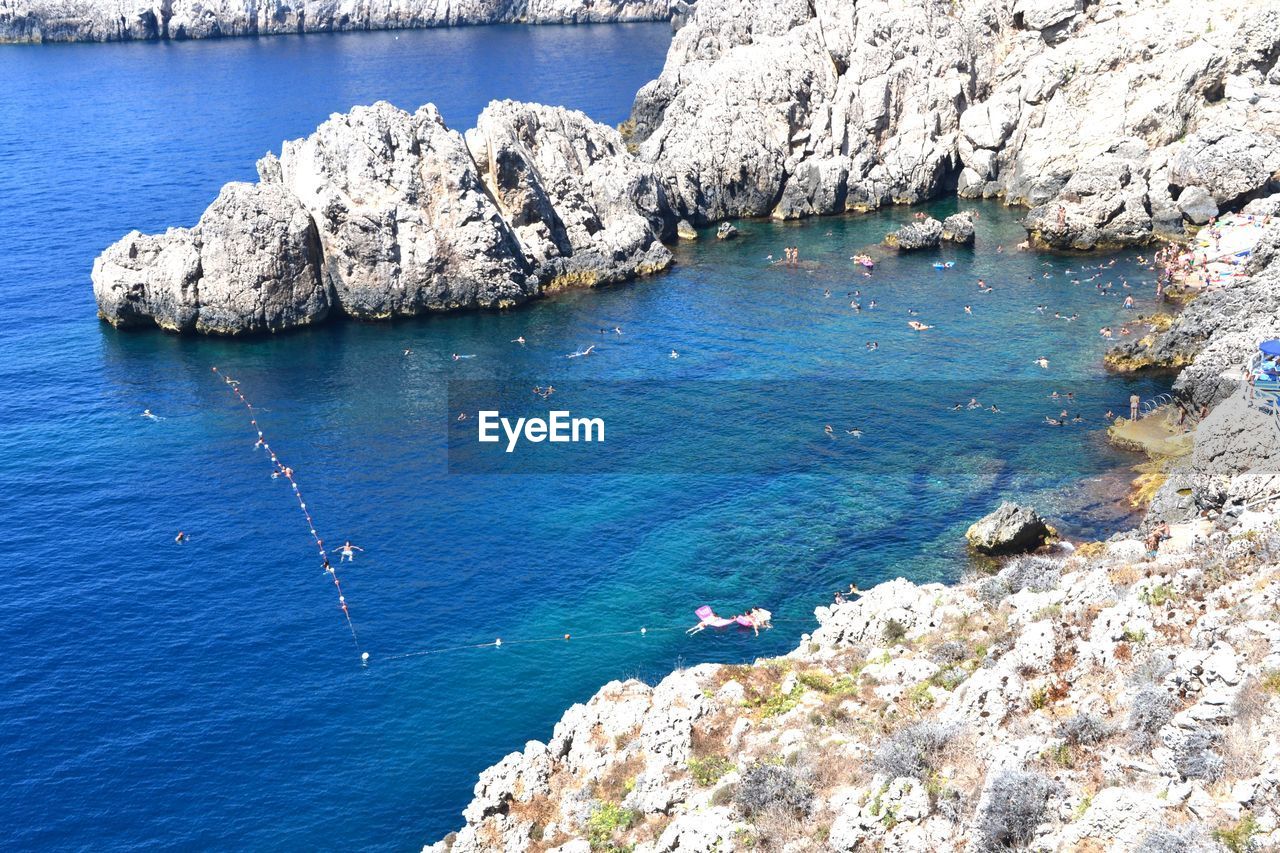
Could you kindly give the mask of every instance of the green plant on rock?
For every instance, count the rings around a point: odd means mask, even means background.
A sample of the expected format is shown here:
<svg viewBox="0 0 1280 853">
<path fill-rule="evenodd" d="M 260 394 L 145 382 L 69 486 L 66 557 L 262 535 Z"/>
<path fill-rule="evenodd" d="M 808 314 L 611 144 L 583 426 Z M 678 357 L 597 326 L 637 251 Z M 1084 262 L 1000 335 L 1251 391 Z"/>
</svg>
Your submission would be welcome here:
<svg viewBox="0 0 1280 853">
<path fill-rule="evenodd" d="M 1213 837 L 1232 853 L 1246 853 L 1250 850 L 1252 837 L 1259 831 L 1257 819 L 1251 814 L 1246 814 L 1237 822 L 1227 827 L 1221 827 L 1213 830 Z"/>
<path fill-rule="evenodd" d="M 1146 635 L 1144 631 L 1126 628 L 1123 634 L 1123 641 L 1135 644 L 1139 644 L 1145 641 Z"/>
<path fill-rule="evenodd" d="M 1269 669 L 1263 671 L 1259 677 L 1259 685 L 1265 691 L 1272 694 L 1280 694 L 1280 669 Z"/>
<path fill-rule="evenodd" d="M 601 851 L 616 851 L 630 849 L 629 847 L 620 847 L 614 843 L 615 835 L 634 826 L 638 816 L 636 812 L 611 802 L 605 802 L 598 805 L 587 819 L 587 835 L 591 849 Z"/>
<path fill-rule="evenodd" d="M 722 777 L 733 769 L 733 764 L 724 756 L 715 755 L 700 759 L 696 758 L 690 760 L 687 764 L 688 770 L 695 783 L 701 787 L 709 787 L 715 784 Z"/>
<path fill-rule="evenodd" d="M 1169 585 L 1165 584 L 1161 584 L 1145 589 L 1140 593 L 1139 597 L 1142 602 L 1155 607 L 1161 607 L 1170 602 L 1176 601 L 1177 595 Z"/>
</svg>

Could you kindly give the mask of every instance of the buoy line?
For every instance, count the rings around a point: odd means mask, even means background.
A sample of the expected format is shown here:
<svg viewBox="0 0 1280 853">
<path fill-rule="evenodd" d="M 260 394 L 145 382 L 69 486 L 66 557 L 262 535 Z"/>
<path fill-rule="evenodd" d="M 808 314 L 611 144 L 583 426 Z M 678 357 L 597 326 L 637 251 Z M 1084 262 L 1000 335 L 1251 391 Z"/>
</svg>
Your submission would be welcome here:
<svg viewBox="0 0 1280 853">
<path fill-rule="evenodd" d="M 306 519 L 309 531 L 316 545 L 323 571 L 330 576 L 338 594 L 339 604 L 357 649 L 361 654 L 361 661 L 367 664 L 370 655 L 361 649 L 359 639 L 351 617 L 341 582 L 329 560 L 323 542 L 317 531 L 315 522 L 300 491 L 291 468 L 285 465 L 268 443 L 262 430 L 256 419 L 254 408 L 239 388 L 239 382 L 219 372 L 215 365 L 211 371 L 223 381 L 245 407 L 250 416 L 250 423 L 257 435 L 255 449 L 260 447 L 265 450 L 275 470 L 272 475 L 273 479 L 284 477 L 289 483 L 301 511 Z"/>
</svg>

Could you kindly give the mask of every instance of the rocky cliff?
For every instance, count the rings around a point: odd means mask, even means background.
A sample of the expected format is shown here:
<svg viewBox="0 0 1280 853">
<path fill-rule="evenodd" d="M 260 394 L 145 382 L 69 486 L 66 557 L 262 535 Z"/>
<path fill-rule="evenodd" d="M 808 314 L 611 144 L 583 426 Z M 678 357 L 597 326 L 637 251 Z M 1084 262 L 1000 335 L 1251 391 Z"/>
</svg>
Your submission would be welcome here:
<svg viewBox="0 0 1280 853">
<path fill-rule="evenodd" d="M 1186 0 L 929 0 L 909 4 L 844 0 L 704 0 L 676 9 L 680 25 L 660 77 L 640 90 L 624 137 L 579 115 L 532 105 L 501 106 L 465 136 L 431 130 L 424 153 L 380 144 L 359 153 L 363 174 L 267 170 L 307 209 L 319 236 L 320 296 L 299 302 L 293 292 L 263 295 L 261 317 L 211 324 L 178 304 L 232 304 L 235 291 L 295 286 L 289 280 L 242 268 L 192 266 L 206 225 L 153 237 L 131 234 L 97 260 L 94 279 L 102 316 L 120 326 L 153 318 L 166 328 L 229 332 L 287 328 L 320 319 L 326 311 L 369 317 L 513 304 L 556 284 L 617 280 L 663 267 L 668 258 L 650 239 L 673 240 L 675 225 L 747 216 L 790 218 L 864 210 L 956 193 L 966 197 L 992 196 L 1030 208 L 1024 223 L 1035 246 L 1088 249 L 1179 237 L 1221 211 L 1235 209 L 1276 189 L 1280 165 L 1280 13 L 1269 0 L 1237 0 L 1208 7 Z M 285 253 L 248 262 L 259 267 L 288 267 L 298 248 L 259 231 L 268 225 L 261 215 L 236 244 L 254 254 Z M 361 109 L 328 123 L 312 139 L 354 132 Z M 401 242 L 400 213 L 409 215 L 412 246 Z M 453 250 L 472 246 L 484 260 L 472 264 Z M 288 200 L 276 197 L 271 210 L 291 219 Z M 361 200 L 359 190 L 376 188 L 376 201 Z M 414 158 L 432 175 L 423 182 Z"/>
<path fill-rule="evenodd" d="M 650 167 L 630 156 L 619 133 L 570 110 L 509 102 L 492 102 L 466 137 L 448 127 L 430 104 L 410 114 L 383 102 L 331 117 L 309 137 L 285 143 L 279 156 L 268 155 L 258 163 L 258 184 L 229 183 L 195 226 L 147 236 L 134 231 L 106 250 L 93 264 L 92 279 L 101 317 L 120 327 L 154 324 L 171 331 L 234 335 L 281 331 L 319 322 L 335 311 L 360 319 L 382 319 L 437 311 L 511 306 L 555 287 L 613 282 L 664 269 L 672 257 L 659 238 L 668 230 L 665 196 Z"/>
<path fill-rule="evenodd" d="M 1280 163 L 1280 12 L 1268 0 L 1241 0 L 1213 5 L 1143 0 L 929 0 L 912 4 L 839 0 L 703 0 L 675 37 L 662 75 L 639 93 L 634 112 L 640 156 L 657 167 L 681 216 L 697 221 L 738 216 L 804 217 L 920 201 L 953 190 L 966 197 L 996 196 L 1031 208 L 1026 224 L 1034 244 L 1081 249 L 1146 242 L 1155 234 L 1180 234 L 1185 223 L 1203 223 L 1206 210 L 1236 207 L 1274 182 Z"/>
<path fill-rule="evenodd" d="M 1280 334 L 1274 303 L 1241 301 L 1211 321 L 1222 306 L 1204 303 L 1190 364 L 1178 381 L 1217 404 L 1194 432 L 1194 451 L 1182 463 L 1184 479 L 1154 504 L 1142 529 L 1076 547 L 1064 544 L 1005 561 L 996 572 L 953 586 L 891 581 L 854 600 L 816 608 L 817 628 L 784 657 L 735 666 L 705 665 L 676 672 L 654 685 L 615 681 L 564 714 L 547 743 L 533 741 L 482 773 L 460 831 L 425 849 L 431 853 L 634 851 L 638 853 L 711 853 L 715 851 L 987 851 L 1009 849 L 1119 853 L 1222 853 L 1280 848 L 1280 620 L 1280 425 L 1250 402 L 1239 383 L 1195 368 L 1246 327 L 1249 334 Z M 1261 242 L 1249 275 L 1234 285 L 1242 294 L 1276 287 L 1280 273 L 1279 224 Z"/>
<path fill-rule="evenodd" d="M 261 4 L 247 0 L 159 0 L 0 0 L 0 42 L 89 42 L 226 37 L 295 33 L 424 28 L 495 23 L 523 23 L 546 24 L 666 20 L 672 16 L 672 0 L 397 0 L 377 4 L 352 0 L 278 0 Z"/>
</svg>

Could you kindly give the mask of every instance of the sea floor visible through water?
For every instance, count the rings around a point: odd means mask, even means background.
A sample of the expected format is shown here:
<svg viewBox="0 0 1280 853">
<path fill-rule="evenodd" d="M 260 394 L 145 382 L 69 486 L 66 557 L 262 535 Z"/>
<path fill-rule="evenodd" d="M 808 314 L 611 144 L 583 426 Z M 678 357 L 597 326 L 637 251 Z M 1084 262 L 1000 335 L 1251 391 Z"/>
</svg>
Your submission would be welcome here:
<svg viewBox="0 0 1280 853">
<path fill-rule="evenodd" d="M 572 91 L 506 92 L 518 73 L 460 74 L 533 38 L 547 76 L 593 50 L 623 57 L 593 96 L 616 106 L 580 105 L 618 122 L 633 91 L 658 70 L 667 32 L 643 27 L 405 33 L 367 38 L 132 47 L 0 55 L 15 84 L 0 96 L 0 162 L 24 179 L 2 204 L 0 376 L 9 401 L 1 417 L 0 514 L 7 522 L 9 686 L 0 697 L 0 760 L 6 769 L 2 847 L 416 847 L 456 828 L 478 772 L 530 738 L 545 739 L 564 708 L 616 677 L 658 678 L 675 667 L 709 660 L 733 662 L 789 651 L 836 588 L 897 577 L 951 582 L 970 569 L 963 528 L 1006 498 L 1032 502 L 1070 537 L 1101 537 L 1131 523 L 1118 482 L 1135 459 L 1106 445 L 1102 415 L 1161 384 L 1106 375 L 1099 328 L 1153 309 L 1153 283 L 1134 253 L 1070 256 L 1018 252 L 1018 212 L 981 202 L 977 245 L 897 257 L 875 245 L 910 209 L 795 223 L 741 221 L 739 239 L 678 245 L 672 270 L 625 286 L 562 293 L 507 312 L 447 315 L 391 324 L 332 323 L 295 334 L 241 341 L 116 332 L 94 318 L 87 274 L 93 255 L 128 228 L 191 223 L 225 179 L 247 177 L 255 157 L 334 110 L 385 96 L 406 107 L 451 96 L 462 127 L 488 98 L 512 94 L 571 101 Z M 474 412 L 491 401 L 516 413 L 562 407 L 606 420 L 604 444 L 524 448 L 511 454 L 474 441 Z M 272 446 L 293 469 L 321 536 L 365 549 L 339 568 L 360 645 L 354 644 L 297 505 L 255 442 L 244 410 L 210 368 L 237 378 Z M 702 603 L 727 612 L 762 604 L 778 617 L 773 631 L 682 633 Z M 80 88 L 95 78 L 148 93 L 137 109 L 94 109 Z M 306 103 L 286 102 L 255 80 L 310 68 Z M 399 48 L 433 59 L 429 70 L 389 62 Z M 770 264 L 787 244 L 801 247 L 800 267 Z M 202 64 L 238 85 L 199 87 Z M 849 258 L 865 249 L 880 260 L 869 278 Z M 1063 428 L 1044 424 L 1064 407 L 1085 420 Z M 15 109 L 42 117 L 19 136 Z M 466 98 L 450 88 L 450 69 L 470 86 Z M 957 208 L 951 200 L 923 208 L 939 216 Z M 555 384 L 547 402 L 528 390 Z"/>
</svg>

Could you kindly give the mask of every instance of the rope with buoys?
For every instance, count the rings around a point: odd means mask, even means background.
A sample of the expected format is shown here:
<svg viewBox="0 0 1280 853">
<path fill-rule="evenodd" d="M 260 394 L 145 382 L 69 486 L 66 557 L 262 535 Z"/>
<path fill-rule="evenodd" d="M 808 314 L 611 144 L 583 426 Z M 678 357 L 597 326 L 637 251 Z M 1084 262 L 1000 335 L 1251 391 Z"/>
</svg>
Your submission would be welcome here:
<svg viewBox="0 0 1280 853">
<path fill-rule="evenodd" d="M 352 621 L 342 585 L 334 567 L 330 564 L 323 542 L 317 531 L 315 522 L 301 493 L 293 474 L 293 470 L 284 464 L 266 440 L 262 430 L 256 419 L 256 414 L 252 405 L 240 390 L 238 381 L 224 375 L 214 365 L 211 372 L 220 377 L 245 407 L 250 416 L 250 422 L 257 434 L 257 442 L 254 449 L 260 447 L 265 450 L 275 470 L 272 475 L 273 479 L 283 476 L 289 483 L 300 508 L 307 522 L 309 531 L 316 545 L 324 572 L 330 576 L 337 590 L 340 607 L 350 631 L 357 649 L 361 654 L 362 662 L 367 663 L 369 656 L 367 652 L 362 651 L 356 630 Z"/>
</svg>

